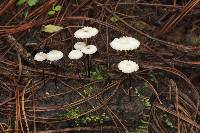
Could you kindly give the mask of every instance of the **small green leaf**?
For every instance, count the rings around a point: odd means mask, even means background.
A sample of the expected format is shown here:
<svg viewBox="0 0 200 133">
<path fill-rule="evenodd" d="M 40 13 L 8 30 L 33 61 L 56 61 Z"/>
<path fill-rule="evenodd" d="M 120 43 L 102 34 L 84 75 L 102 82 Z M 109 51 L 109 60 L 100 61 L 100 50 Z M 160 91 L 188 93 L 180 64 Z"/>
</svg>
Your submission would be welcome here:
<svg viewBox="0 0 200 133">
<path fill-rule="evenodd" d="M 19 6 L 23 5 L 26 1 L 27 0 L 18 0 L 16 4 L 18 6 Z"/>
<path fill-rule="evenodd" d="M 62 8 L 62 6 L 58 5 L 54 7 L 53 10 L 57 12 L 61 10 Z"/>
<path fill-rule="evenodd" d="M 44 26 L 42 30 L 42 31 L 50 33 L 57 32 L 63 29 L 63 27 L 50 24 L 45 26 Z"/>
<path fill-rule="evenodd" d="M 116 23 L 118 20 L 119 19 L 115 16 L 113 16 L 109 19 L 114 23 Z"/>
<path fill-rule="evenodd" d="M 38 0 L 28 0 L 28 5 L 31 7 L 35 5 L 40 1 Z"/>
<path fill-rule="evenodd" d="M 54 10 L 50 10 L 49 12 L 48 10 L 48 15 L 51 16 L 55 14 L 55 11 Z"/>
</svg>

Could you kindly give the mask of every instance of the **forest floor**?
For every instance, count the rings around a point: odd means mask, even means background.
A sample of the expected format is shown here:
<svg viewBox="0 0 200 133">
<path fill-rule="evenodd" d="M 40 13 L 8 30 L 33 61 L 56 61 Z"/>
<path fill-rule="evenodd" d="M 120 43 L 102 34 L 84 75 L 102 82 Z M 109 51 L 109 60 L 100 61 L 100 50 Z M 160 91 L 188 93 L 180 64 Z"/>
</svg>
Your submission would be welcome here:
<svg viewBox="0 0 200 133">
<path fill-rule="evenodd" d="M 178 132 L 180 133 L 189 132 L 196 133 L 200 132 L 200 108 L 199 108 L 200 96 L 200 0 L 47 0 L 4 0 L 0 2 L 0 132 L 20 132 L 27 133 L 31 132 L 44 133 L 69 132 L 98 133 L 172 133 Z M 97 47 L 98 51 L 89 58 L 89 56 L 83 56 L 79 61 L 73 61 L 68 58 L 68 54 L 72 50 L 75 43 L 82 40 L 74 37 L 74 32 L 84 26 L 94 27 L 99 30 L 97 35 L 87 40 L 87 44 L 91 44 Z M 140 41 L 140 46 L 137 50 L 124 52 L 114 50 L 110 47 L 110 43 L 113 39 L 122 37 L 125 36 L 133 37 Z M 47 61 L 39 62 L 34 60 L 35 54 L 42 51 L 47 53 L 52 50 L 58 50 L 63 52 L 64 56 L 60 61 L 52 62 Z M 131 74 L 124 74 L 118 69 L 117 64 L 121 61 L 126 59 L 134 61 L 139 65 L 139 70 Z M 44 32 L 44 27 L 49 24 L 62 27 L 58 32 L 50 33 Z"/>
</svg>

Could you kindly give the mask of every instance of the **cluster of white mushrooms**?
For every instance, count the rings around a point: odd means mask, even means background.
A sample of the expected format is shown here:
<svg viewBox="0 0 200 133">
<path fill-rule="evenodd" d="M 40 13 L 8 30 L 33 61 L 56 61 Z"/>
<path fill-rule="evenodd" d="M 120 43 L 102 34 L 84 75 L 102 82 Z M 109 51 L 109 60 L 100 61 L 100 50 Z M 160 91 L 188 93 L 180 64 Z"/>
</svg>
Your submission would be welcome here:
<svg viewBox="0 0 200 133">
<path fill-rule="evenodd" d="M 69 58 L 72 59 L 80 59 L 83 55 L 84 54 L 89 55 L 93 54 L 97 51 L 97 47 L 94 45 L 87 45 L 87 43 L 85 42 L 77 42 L 74 46 L 75 50 L 72 50 L 68 55 Z M 61 51 L 55 50 L 53 50 L 48 53 L 40 52 L 35 55 L 34 60 L 41 62 L 45 60 L 47 60 L 51 62 L 59 60 L 63 57 L 63 53 Z M 83 28 L 78 30 L 74 33 L 74 37 L 77 38 L 85 39 L 90 38 L 98 33 L 98 30 L 96 28 L 88 27 L 83 27 Z"/>
<path fill-rule="evenodd" d="M 68 55 L 69 58 L 72 59 L 79 59 L 84 55 L 82 54 L 91 55 L 97 52 L 97 47 L 94 45 L 87 45 L 87 39 L 97 35 L 98 34 L 98 30 L 96 28 L 90 27 L 84 27 L 80 29 L 75 32 L 74 35 L 75 38 L 84 39 L 85 39 L 85 42 L 79 42 L 75 43 L 74 48 L 76 50 L 72 50 Z"/>
<path fill-rule="evenodd" d="M 98 34 L 98 30 L 96 28 L 90 27 L 83 27 L 75 32 L 74 35 L 75 38 L 84 39 L 82 40 L 84 41 L 75 43 L 74 48 L 68 55 L 69 59 L 76 60 L 81 59 L 84 54 L 88 55 L 88 59 L 89 61 L 89 56 L 97 52 L 97 47 L 94 45 L 88 45 L 87 43 L 87 39 L 97 35 Z M 137 49 L 140 45 L 140 43 L 137 39 L 130 37 L 122 37 L 118 38 L 115 38 L 110 44 L 110 46 L 114 49 L 118 51 L 129 51 Z M 59 60 L 63 57 L 63 53 L 61 51 L 55 50 L 53 50 L 48 53 L 46 53 L 40 52 L 35 55 L 34 60 L 42 62 L 41 61 L 47 60 L 51 62 Z M 124 73 L 129 73 L 129 74 L 133 72 L 138 71 L 139 67 L 137 63 L 130 60 L 122 60 L 118 65 L 118 69 L 122 71 Z"/>
<path fill-rule="evenodd" d="M 91 61 L 90 59 L 92 54 L 96 53 L 97 51 L 97 47 L 94 45 L 88 45 L 87 43 L 87 39 L 91 38 L 92 37 L 97 35 L 98 34 L 98 30 L 96 28 L 90 27 L 84 27 L 78 30 L 74 33 L 74 37 L 80 39 L 84 39 L 82 40 L 84 41 L 75 43 L 74 48 L 76 50 L 72 50 L 68 55 L 69 58 L 71 59 L 75 59 L 75 60 L 79 59 L 84 55 L 82 54 L 86 54 L 86 58 L 88 62 L 84 64 L 87 64 L 87 76 L 91 77 L 90 76 Z"/>
</svg>

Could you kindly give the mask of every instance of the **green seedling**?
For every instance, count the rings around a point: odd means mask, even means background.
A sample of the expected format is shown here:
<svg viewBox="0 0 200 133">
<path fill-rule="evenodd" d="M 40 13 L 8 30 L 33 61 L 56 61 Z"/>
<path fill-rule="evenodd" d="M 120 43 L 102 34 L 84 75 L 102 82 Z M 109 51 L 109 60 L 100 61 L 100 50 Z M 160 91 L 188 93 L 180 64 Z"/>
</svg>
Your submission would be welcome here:
<svg viewBox="0 0 200 133">
<path fill-rule="evenodd" d="M 113 16 L 109 19 L 114 23 L 116 23 L 118 20 L 119 19 L 115 16 Z"/>
<path fill-rule="evenodd" d="M 148 133 L 149 119 L 148 119 L 144 117 L 140 119 L 136 128 L 136 133 L 142 133 L 140 132 L 144 133 Z"/>
<path fill-rule="evenodd" d="M 39 1 L 40 0 L 18 0 L 16 4 L 17 6 L 21 6 L 25 4 L 25 3 L 29 4 L 27 5 L 31 7 L 36 5 Z"/>
<path fill-rule="evenodd" d="M 97 80 L 103 80 L 104 78 L 102 72 L 97 68 L 96 67 L 95 71 L 90 72 L 91 74 L 92 79 Z"/>
<path fill-rule="evenodd" d="M 176 126 L 172 123 L 172 119 L 171 121 L 170 118 L 165 114 L 160 116 L 162 117 L 161 118 L 166 125 L 171 128 L 175 128 Z"/>
<path fill-rule="evenodd" d="M 23 14 L 24 18 L 27 18 L 29 13 L 27 9 L 26 12 L 25 10 Z"/>
<path fill-rule="evenodd" d="M 143 102 L 145 109 L 147 109 L 151 107 L 150 98 L 149 97 L 145 97 L 144 99 L 143 97 Z"/>
<path fill-rule="evenodd" d="M 86 97 L 90 96 L 92 92 L 93 89 L 92 86 L 86 86 L 83 91 L 83 95 Z"/>
<path fill-rule="evenodd" d="M 67 118 L 71 119 L 78 118 L 79 114 L 80 116 L 80 111 L 78 107 L 77 108 L 68 110 L 68 111 L 66 115 Z"/>
<path fill-rule="evenodd" d="M 148 85 L 149 84 L 145 83 L 141 86 L 139 86 L 135 88 L 135 92 L 136 96 L 138 96 L 141 101 L 142 102 L 144 107 L 147 112 L 149 112 L 151 106 L 150 99 L 150 98 L 143 95 L 143 92 L 146 90 L 148 90 Z M 149 119 L 150 116 L 148 115 L 143 115 L 143 116 L 139 121 L 135 130 L 136 130 L 135 133 L 140 133 L 140 132 L 144 133 L 148 133 Z"/>
<path fill-rule="evenodd" d="M 135 88 L 135 94 L 139 97 L 143 104 L 145 108 L 145 109 L 149 109 L 151 107 L 150 98 L 148 97 L 146 97 L 140 94 L 141 93 L 137 90 L 140 88 Z"/>
<path fill-rule="evenodd" d="M 54 4 L 52 8 L 51 9 L 51 10 L 48 11 L 48 15 L 51 16 L 52 16 L 56 13 L 60 11 L 61 11 L 62 7 L 63 6 L 57 5 L 55 6 Z"/>
</svg>

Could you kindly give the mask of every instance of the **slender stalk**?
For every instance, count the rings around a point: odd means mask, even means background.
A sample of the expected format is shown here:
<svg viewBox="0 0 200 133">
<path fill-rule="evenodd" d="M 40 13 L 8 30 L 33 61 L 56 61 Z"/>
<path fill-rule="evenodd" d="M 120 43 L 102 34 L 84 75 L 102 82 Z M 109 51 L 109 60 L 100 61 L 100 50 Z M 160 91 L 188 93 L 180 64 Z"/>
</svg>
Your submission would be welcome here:
<svg viewBox="0 0 200 133">
<path fill-rule="evenodd" d="M 87 76 L 87 54 L 84 59 L 84 73 L 85 71 Z"/>
<path fill-rule="evenodd" d="M 56 72 L 55 85 L 57 89 L 58 87 L 58 65 L 56 65 Z"/>
<path fill-rule="evenodd" d="M 90 56 L 91 55 L 87 55 L 87 76 L 90 77 L 90 68 L 91 70 L 90 66 L 91 67 L 90 63 L 91 65 Z"/>
<path fill-rule="evenodd" d="M 74 62 L 77 64 L 76 71 L 77 75 L 78 73 L 79 79 L 80 80 L 82 80 L 80 74 L 79 64 L 77 60 Z"/>
<path fill-rule="evenodd" d="M 132 81 L 131 74 L 128 74 L 128 80 L 129 84 L 128 88 L 129 100 L 130 102 L 132 98 L 131 99 L 132 94 L 131 96 L 132 88 Z"/>
<path fill-rule="evenodd" d="M 129 59 L 128 55 L 128 51 L 125 51 L 125 57 Z"/>
<path fill-rule="evenodd" d="M 42 71 L 43 79 L 44 87 L 46 85 L 45 72 L 43 67 Z"/>
<path fill-rule="evenodd" d="M 109 41 L 108 34 L 108 26 L 106 29 L 106 38 L 107 36 L 106 40 L 107 40 L 106 44 L 107 58 L 107 65 L 109 71 L 110 68 L 110 58 L 109 47 L 108 43 L 109 45 L 108 39 Z"/>
<path fill-rule="evenodd" d="M 87 70 L 85 70 L 87 74 L 86 73 L 87 77 L 90 77 L 90 56 L 88 55 L 86 55 L 85 68 Z M 87 38 L 85 38 L 85 42 L 87 46 L 88 41 L 87 43 Z"/>
</svg>

